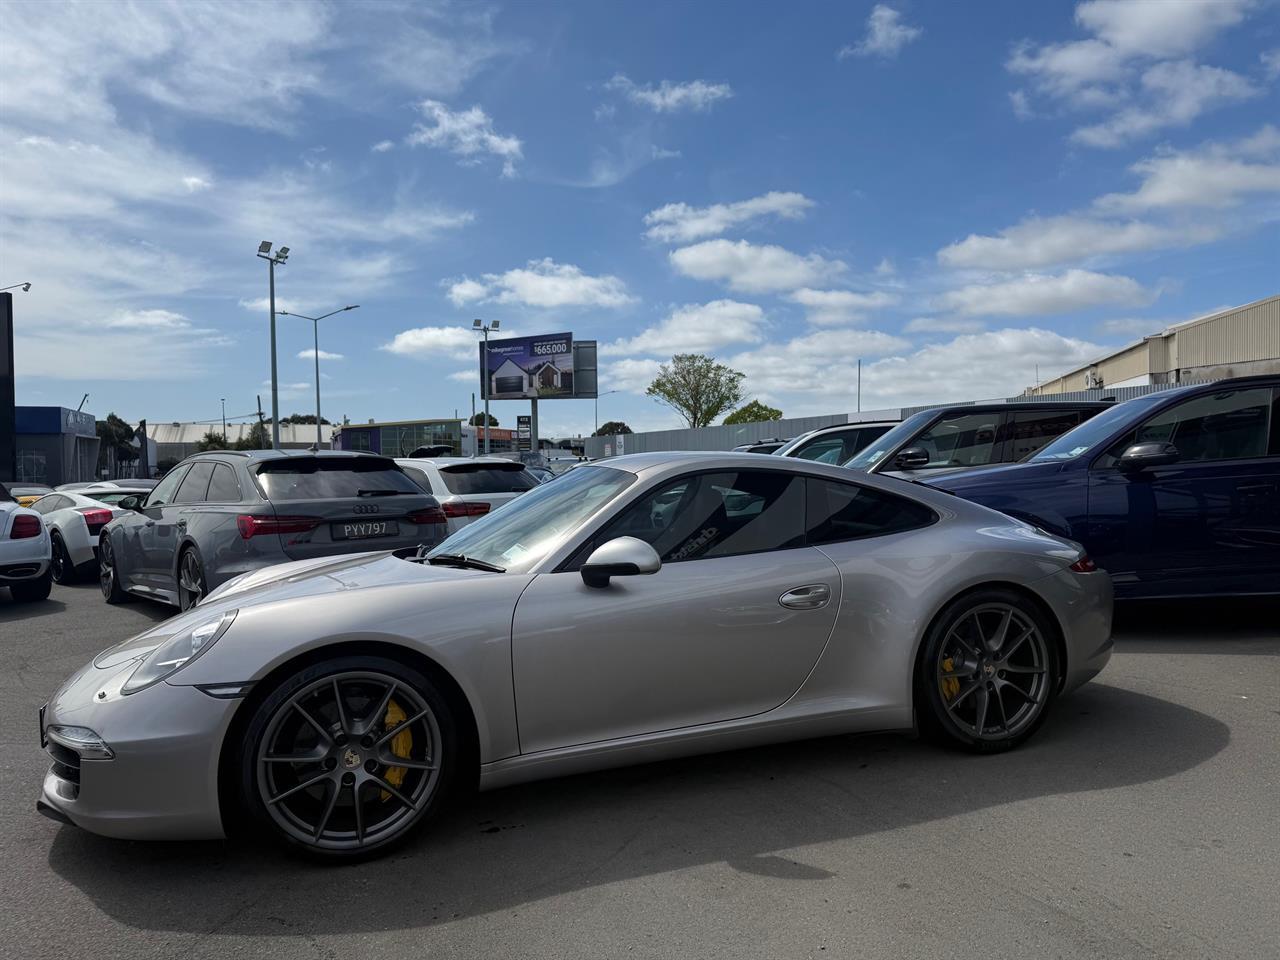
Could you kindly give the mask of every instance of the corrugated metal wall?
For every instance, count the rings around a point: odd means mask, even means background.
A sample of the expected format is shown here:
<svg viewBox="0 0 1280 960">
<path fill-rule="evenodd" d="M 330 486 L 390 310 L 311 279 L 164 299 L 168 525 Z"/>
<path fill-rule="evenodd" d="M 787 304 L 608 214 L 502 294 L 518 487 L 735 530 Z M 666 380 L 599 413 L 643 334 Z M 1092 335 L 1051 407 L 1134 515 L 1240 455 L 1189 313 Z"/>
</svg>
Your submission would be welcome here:
<svg viewBox="0 0 1280 960">
<path fill-rule="evenodd" d="M 1177 330 L 1177 364 L 1180 369 L 1280 358 L 1280 297 L 1274 297 L 1218 316 L 1210 320 Z"/>
</svg>

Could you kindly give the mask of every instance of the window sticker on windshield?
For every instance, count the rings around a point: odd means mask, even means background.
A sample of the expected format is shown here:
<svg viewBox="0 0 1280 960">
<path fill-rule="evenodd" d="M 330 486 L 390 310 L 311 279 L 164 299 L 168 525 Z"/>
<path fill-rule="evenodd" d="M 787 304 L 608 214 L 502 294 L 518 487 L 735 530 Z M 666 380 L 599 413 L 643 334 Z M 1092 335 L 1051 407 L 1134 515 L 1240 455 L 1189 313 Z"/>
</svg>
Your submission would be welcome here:
<svg viewBox="0 0 1280 960">
<path fill-rule="evenodd" d="M 529 552 L 528 548 L 522 544 L 516 543 L 501 554 L 502 559 L 509 563 L 514 563 L 518 561 Z"/>
<path fill-rule="evenodd" d="M 884 455 L 886 451 L 882 449 L 874 452 L 871 456 L 869 462 L 875 464 Z"/>
</svg>

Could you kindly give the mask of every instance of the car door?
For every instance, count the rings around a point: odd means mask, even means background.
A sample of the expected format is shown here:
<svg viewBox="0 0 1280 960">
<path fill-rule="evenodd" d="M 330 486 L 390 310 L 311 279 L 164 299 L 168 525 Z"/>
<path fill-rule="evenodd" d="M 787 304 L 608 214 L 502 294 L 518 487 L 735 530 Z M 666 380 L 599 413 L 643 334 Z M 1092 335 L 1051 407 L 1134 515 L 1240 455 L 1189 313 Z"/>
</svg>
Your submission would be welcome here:
<svg viewBox="0 0 1280 960">
<path fill-rule="evenodd" d="M 123 586 L 155 589 L 156 581 L 148 551 L 152 549 L 155 539 L 153 532 L 163 507 L 170 503 L 190 468 L 190 464 L 180 464 L 168 472 L 154 488 L 147 494 L 140 509 L 120 517 L 118 532 L 113 538 L 113 546 L 116 551 L 116 563 Z"/>
<path fill-rule="evenodd" d="M 828 642 L 839 603 L 839 571 L 819 550 L 804 545 L 804 478 L 784 471 L 744 470 L 687 474 L 644 492 L 588 540 L 558 572 L 538 575 L 521 596 L 513 621 L 512 652 L 522 751 L 527 753 L 747 717 L 778 707 L 800 687 Z M 615 578 L 607 588 L 587 588 L 577 570 L 595 546 L 624 534 L 651 542 L 664 562 L 657 574 Z"/>
<path fill-rule="evenodd" d="M 1082 420 L 1082 410 L 1063 405 L 1063 409 L 1042 409 L 1015 411 L 1009 414 L 1001 432 L 1002 447 L 998 460 L 1004 463 L 1017 463 L 1030 456 L 1053 439 L 1078 425 Z"/>
<path fill-rule="evenodd" d="M 145 565 L 144 572 L 150 586 L 168 592 L 176 592 L 176 552 L 188 522 L 188 513 L 192 506 L 203 502 L 213 470 L 213 463 L 209 461 L 196 461 L 191 465 L 168 502 L 154 504 L 148 499 L 145 512 L 150 523 L 143 528 Z"/>
<path fill-rule="evenodd" d="M 1280 452 L 1269 440 L 1275 403 L 1274 390 L 1267 385 L 1202 393 L 1160 410 L 1116 442 L 1092 464 L 1089 477 L 1089 546 L 1094 557 L 1112 576 L 1120 596 L 1276 591 L 1280 568 L 1280 523 L 1275 502 L 1280 495 Z M 1117 464 L 1125 449 L 1136 442 L 1168 442 L 1179 451 L 1176 463 L 1126 473 Z"/>
<path fill-rule="evenodd" d="M 964 469 L 998 463 L 1000 451 L 998 440 L 1004 428 L 1006 412 L 958 412 L 941 417 L 916 437 L 903 444 L 903 448 L 918 447 L 924 450 L 929 459 L 927 465 L 914 469 L 894 469 L 888 463 L 882 472 L 904 477 L 925 479 L 937 471 Z"/>
</svg>

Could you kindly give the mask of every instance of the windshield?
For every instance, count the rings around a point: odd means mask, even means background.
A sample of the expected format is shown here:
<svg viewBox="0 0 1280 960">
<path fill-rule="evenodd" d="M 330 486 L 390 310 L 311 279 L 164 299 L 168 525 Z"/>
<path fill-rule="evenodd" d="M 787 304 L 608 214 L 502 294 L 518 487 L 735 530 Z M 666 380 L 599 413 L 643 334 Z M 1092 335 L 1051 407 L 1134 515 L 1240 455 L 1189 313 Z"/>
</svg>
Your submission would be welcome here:
<svg viewBox="0 0 1280 960">
<path fill-rule="evenodd" d="M 328 457 L 322 458 L 287 458 L 269 461 L 258 468 L 255 478 L 265 497 L 273 501 L 287 501 L 421 494 L 422 490 L 398 467 L 389 460 L 371 457 Z"/>
<path fill-rule="evenodd" d="M 913 415 L 902 422 L 865 447 L 856 455 L 844 463 L 845 467 L 867 471 L 877 464 L 887 454 L 912 438 L 916 432 L 937 415 L 938 410 L 927 410 Z"/>
<path fill-rule="evenodd" d="M 1024 462 L 1043 462 L 1069 460 L 1088 452 L 1113 434 L 1117 428 L 1126 426 L 1132 419 L 1163 398 L 1158 394 L 1128 401 L 1105 410 L 1052 441 Z"/>
<path fill-rule="evenodd" d="M 634 474 L 612 467 L 582 466 L 560 477 L 553 483 L 540 485 L 498 510 L 463 528 L 439 544 L 428 556 L 461 555 L 515 572 L 527 571 L 537 564 L 584 521 L 637 479 Z"/>
</svg>

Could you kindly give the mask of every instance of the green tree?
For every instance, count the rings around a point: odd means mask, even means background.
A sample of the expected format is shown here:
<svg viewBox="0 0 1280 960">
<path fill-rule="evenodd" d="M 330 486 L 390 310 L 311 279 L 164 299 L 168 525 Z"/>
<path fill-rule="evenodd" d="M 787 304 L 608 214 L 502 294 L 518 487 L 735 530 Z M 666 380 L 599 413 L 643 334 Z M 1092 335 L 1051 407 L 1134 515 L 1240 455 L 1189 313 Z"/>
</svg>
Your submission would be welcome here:
<svg viewBox="0 0 1280 960">
<path fill-rule="evenodd" d="M 716 362 L 713 358 L 699 354 L 677 354 L 670 363 L 661 365 L 659 374 L 646 390 L 647 395 L 670 407 L 682 416 L 691 429 L 710 425 L 714 419 L 741 402 L 744 374 Z"/>
<path fill-rule="evenodd" d="M 302 414 L 294 413 L 287 417 L 281 419 L 281 424 L 313 425 L 317 422 L 314 414 Z M 330 421 L 322 416 L 319 422 L 323 425 L 330 425 Z"/>
<path fill-rule="evenodd" d="M 780 420 L 783 415 L 781 410 L 767 405 L 757 400 L 752 400 L 726 417 L 723 423 L 727 425 L 731 425 Z"/>
<path fill-rule="evenodd" d="M 469 424 L 473 426 L 485 425 L 485 414 L 481 412 L 473 415 L 469 420 Z M 493 427 L 499 426 L 499 421 L 493 414 L 488 414 L 488 426 Z"/>
<path fill-rule="evenodd" d="M 612 436 L 622 434 L 630 434 L 634 431 L 624 422 L 620 421 L 608 421 L 596 430 L 593 436 Z"/>
<path fill-rule="evenodd" d="M 223 433 L 210 429 L 204 435 L 196 445 L 198 451 L 223 450 L 229 449 L 226 437 Z"/>
<path fill-rule="evenodd" d="M 106 471 L 109 476 L 115 476 L 115 464 L 139 459 L 139 451 L 132 446 L 131 442 L 135 437 L 135 431 L 127 422 L 113 413 L 109 413 L 105 421 L 96 421 L 96 432 L 100 441 L 98 462 L 99 472 Z"/>
<path fill-rule="evenodd" d="M 235 450 L 257 450 L 270 448 L 271 444 L 270 434 L 263 423 L 259 422 L 253 424 L 250 428 L 234 445 Z"/>
</svg>

